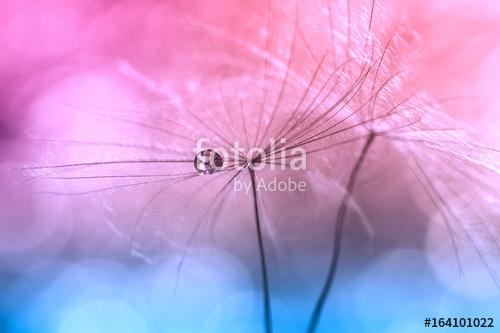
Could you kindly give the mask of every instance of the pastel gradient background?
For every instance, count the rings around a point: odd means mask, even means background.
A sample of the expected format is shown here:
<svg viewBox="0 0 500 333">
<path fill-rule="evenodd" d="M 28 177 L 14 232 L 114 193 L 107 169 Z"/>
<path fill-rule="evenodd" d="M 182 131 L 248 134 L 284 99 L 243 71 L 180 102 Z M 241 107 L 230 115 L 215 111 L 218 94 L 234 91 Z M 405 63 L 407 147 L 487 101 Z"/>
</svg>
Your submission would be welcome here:
<svg viewBox="0 0 500 333">
<path fill-rule="evenodd" d="M 251 212 L 240 197 L 228 202 L 216 227 L 216 239 L 192 244 L 195 251 L 184 257 L 185 234 L 183 217 L 191 212 L 179 211 L 176 202 L 189 200 L 187 192 L 166 197 L 166 203 L 153 207 L 147 218 L 151 221 L 164 221 L 178 237 L 164 244 L 156 244 L 151 229 L 136 233 L 142 245 L 140 251 L 132 246 L 128 232 L 142 202 L 152 194 L 141 188 L 132 191 L 80 197 L 40 195 L 43 186 L 26 180 L 27 176 L 0 171 L 0 333 L 79 333 L 96 332 L 145 333 L 168 332 L 262 332 L 261 286 Z M 155 89 L 193 91 L 204 90 L 202 82 L 241 74 L 222 70 L 205 58 L 209 49 L 211 62 L 221 58 L 253 69 L 254 61 L 229 43 L 200 37 L 199 30 L 212 25 L 248 41 L 258 41 L 265 26 L 267 1 L 193 0 L 154 1 L 150 0 L 73 0 L 3 0 L 0 6 L 0 164 L 8 166 L 41 165 L 67 161 L 124 157 L 120 146 L 90 147 L 72 141 L 149 142 L 159 149 L 172 148 L 180 143 L 159 140 L 152 130 L 125 127 L 120 124 L 89 116 L 75 117 L 75 107 L 143 112 L 138 106 L 154 100 Z M 410 191 L 419 186 L 397 165 L 404 157 L 384 154 L 382 148 L 372 161 L 394 159 L 395 169 L 387 174 L 374 167 L 364 181 L 374 182 L 375 186 L 359 195 L 359 202 L 372 224 L 352 223 L 347 227 L 339 274 L 321 322 L 321 332 L 400 332 L 449 331 L 444 328 L 423 328 L 426 317 L 495 317 L 496 331 L 500 325 L 500 292 L 478 262 L 464 266 L 465 272 L 460 278 L 449 272 L 457 268 L 440 260 L 439 245 L 449 242 L 430 204 Z M 442 112 L 461 124 L 482 144 L 498 148 L 500 95 L 500 5 L 493 1 L 404 1 L 388 0 L 379 2 L 387 27 L 404 23 L 415 52 L 408 63 L 427 93 L 437 100 L 459 96 L 465 101 L 443 104 Z M 266 202 L 270 217 L 294 220 L 279 225 L 276 246 L 269 254 L 275 332 L 304 332 L 330 258 L 328 223 L 338 196 L 321 174 L 307 177 L 316 188 L 316 197 L 270 197 Z M 500 267 L 498 246 L 500 211 L 486 196 L 474 211 L 483 217 L 491 233 L 493 267 Z M 276 40 L 289 35 L 289 30 L 279 28 L 287 17 L 275 16 Z M 57 138 L 62 143 L 58 149 L 45 149 L 46 142 L 33 138 Z M 322 171 L 335 169 L 320 159 L 313 161 Z M 311 23 L 319 13 L 312 10 L 303 14 Z M 493 187 L 500 184 L 497 176 L 483 180 Z M 64 181 L 51 182 L 51 189 L 66 188 Z M 449 332 L 476 331 L 472 329 L 450 328 Z M 178 262 L 185 259 L 180 273 Z M 190 24 L 203 21 L 206 26 Z M 362 1 L 352 1 L 353 8 Z"/>
</svg>

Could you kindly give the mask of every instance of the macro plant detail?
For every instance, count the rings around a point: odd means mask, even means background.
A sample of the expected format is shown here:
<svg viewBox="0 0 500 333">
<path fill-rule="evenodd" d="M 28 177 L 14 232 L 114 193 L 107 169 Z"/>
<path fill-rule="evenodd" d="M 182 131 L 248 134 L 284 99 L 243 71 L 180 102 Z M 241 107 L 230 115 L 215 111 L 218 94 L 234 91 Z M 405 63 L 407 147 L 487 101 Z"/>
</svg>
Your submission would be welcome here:
<svg viewBox="0 0 500 333">
<path fill-rule="evenodd" d="M 346 331 L 356 320 L 343 313 L 350 306 L 350 290 L 365 291 L 363 273 L 376 280 L 379 258 L 410 265 L 414 257 L 429 273 L 427 278 L 460 295 L 471 293 L 496 299 L 500 287 L 499 222 L 500 195 L 498 191 L 500 163 L 499 150 L 477 139 L 477 135 L 449 112 L 448 105 L 468 105 L 470 96 L 448 96 L 439 100 L 430 91 L 414 63 L 422 46 L 417 32 L 403 19 L 393 20 L 380 1 L 269 1 L 239 2 L 225 9 L 230 13 L 193 1 L 193 10 L 185 11 L 164 5 L 158 12 L 173 18 L 166 28 L 172 48 L 164 59 L 148 58 L 154 65 L 147 66 L 131 57 L 112 57 L 83 75 L 73 74 L 33 101 L 29 119 L 9 143 L 13 148 L 2 162 L 2 175 L 21 193 L 27 193 L 53 212 L 43 219 L 63 221 L 72 216 L 77 225 L 97 225 L 110 231 L 114 252 L 126 253 L 133 267 L 157 267 L 163 263 L 169 264 L 160 288 L 166 314 L 165 330 L 180 331 L 286 331 L 315 332 Z M 203 283 L 219 287 L 201 299 L 209 305 L 199 311 L 204 330 L 189 321 L 190 305 Z M 249 308 L 255 312 L 245 325 L 233 308 L 245 308 L 247 299 L 255 300 Z M 152 13 L 151 30 L 159 22 Z M 232 288 L 224 298 L 225 282 Z"/>
</svg>

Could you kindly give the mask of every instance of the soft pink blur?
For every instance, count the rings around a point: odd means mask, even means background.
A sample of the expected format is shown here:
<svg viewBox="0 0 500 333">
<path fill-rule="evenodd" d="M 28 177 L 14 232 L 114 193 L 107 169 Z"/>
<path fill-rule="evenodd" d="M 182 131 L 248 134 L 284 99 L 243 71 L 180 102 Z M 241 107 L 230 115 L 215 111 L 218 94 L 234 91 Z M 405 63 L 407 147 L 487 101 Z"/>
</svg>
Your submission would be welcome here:
<svg viewBox="0 0 500 333">
<path fill-rule="evenodd" d="M 4 134 L 9 129 L 16 129 L 29 111 L 29 104 L 59 81 L 71 75 L 83 74 L 96 69 L 102 71 L 113 67 L 117 60 L 125 59 L 153 78 L 162 78 L 172 57 L 186 56 L 192 42 L 183 30 L 177 27 L 179 20 L 196 18 L 206 22 L 216 22 L 217 26 L 247 38 L 256 31 L 243 31 L 241 23 L 253 9 L 266 9 L 266 1 L 211 1 L 207 2 L 183 1 L 158 2 L 154 1 L 64 1 L 60 0 L 22 1 L 6 0 L 0 9 L 2 28 L 0 32 L 0 59 L 2 110 L 0 117 Z M 500 75 L 498 60 L 499 51 L 500 5 L 491 1 L 398 1 L 386 0 L 381 3 L 383 8 L 395 22 L 405 24 L 418 33 L 418 37 L 410 36 L 417 51 L 414 63 L 426 84 L 426 89 L 438 99 L 452 97 L 471 97 L 466 101 L 449 103 L 446 108 L 454 117 L 462 119 L 476 127 L 493 142 L 492 132 L 498 123 L 495 111 L 499 104 L 496 88 Z"/>
</svg>

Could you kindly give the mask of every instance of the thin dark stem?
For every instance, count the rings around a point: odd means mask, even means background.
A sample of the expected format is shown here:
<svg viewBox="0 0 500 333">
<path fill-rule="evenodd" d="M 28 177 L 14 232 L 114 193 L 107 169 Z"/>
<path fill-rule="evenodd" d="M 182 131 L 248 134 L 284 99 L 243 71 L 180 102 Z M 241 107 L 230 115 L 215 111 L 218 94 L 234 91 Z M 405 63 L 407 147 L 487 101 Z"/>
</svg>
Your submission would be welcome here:
<svg viewBox="0 0 500 333">
<path fill-rule="evenodd" d="M 265 331 L 267 333 L 272 333 L 272 319 L 269 284 L 267 268 L 263 241 L 260 221 L 259 214 L 256 185 L 256 179 L 254 170 L 250 166 L 248 169 L 250 173 L 251 178 L 253 195 L 255 216 L 257 237 L 258 241 L 259 253 L 261 268 L 262 281 L 263 285 L 264 305 Z"/>
<path fill-rule="evenodd" d="M 361 153 L 350 175 L 344 196 L 337 212 L 334 241 L 333 253 L 326 280 L 316 303 L 311 319 L 309 323 L 307 333 L 313 333 L 316 331 L 319 321 L 321 315 L 328 296 L 331 289 L 337 268 L 340 254 L 342 235 L 343 228 L 347 214 L 348 208 L 348 202 L 353 190 L 356 180 L 368 151 L 375 138 L 375 133 L 371 133 L 368 137 L 364 145 Z"/>
</svg>

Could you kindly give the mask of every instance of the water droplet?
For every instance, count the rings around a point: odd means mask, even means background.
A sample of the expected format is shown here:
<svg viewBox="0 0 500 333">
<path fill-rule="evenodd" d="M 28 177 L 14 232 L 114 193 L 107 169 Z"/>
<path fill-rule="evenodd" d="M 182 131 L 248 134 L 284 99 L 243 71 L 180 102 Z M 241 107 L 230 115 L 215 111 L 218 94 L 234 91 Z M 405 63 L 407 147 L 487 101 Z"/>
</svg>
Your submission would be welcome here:
<svg viewBox="0 0 500 333">
<path fill-rule="evenodd" d="M 195 168 L 200 175 L 209 175 L 215 172 L 220 170 L 224 163 L 222 156 L 213 149 L 205 149 L 197 154 L 194 160 L 194 164 Z"/>
</svg>

